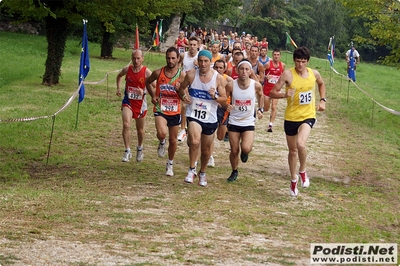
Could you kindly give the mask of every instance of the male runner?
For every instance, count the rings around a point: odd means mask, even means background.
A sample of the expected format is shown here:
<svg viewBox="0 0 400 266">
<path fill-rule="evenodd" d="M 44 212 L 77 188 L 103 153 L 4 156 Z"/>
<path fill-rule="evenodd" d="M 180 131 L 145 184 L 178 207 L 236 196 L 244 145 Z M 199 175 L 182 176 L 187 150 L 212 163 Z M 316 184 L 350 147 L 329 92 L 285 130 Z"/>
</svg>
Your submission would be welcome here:
<svg viewBox="0 0 400 266">
<path fill-rule="evenodd" d="M 176 47 L 169 47 L 166 52 L 166 59 L 167 65 L 152 72 L 150 76 L 146 80 L 146 86 L 152 99 L 154 106 L 155 125 L 157 133 L 157 137 L 159 141 L 158 152 L 159 157 L 165 157 L 165 149 L 167 130 L 169 135 L 168 160 L 166 167 L 166 176 L 173 176 L 173 161 L 177 146 L 177 138 L 179 127 L 181 123 L 180 104 L 180 99 L 178 94 L 179 84 L 184 75 L 179 67 L 179 53 Z M 155 81 L 157 81 L 156 89 L 154 92 L 149 85 Z"/>
<path fill-rule="evenodd" d="M 306 144 L 312 128 L 316 121 L 316 103 L 318 103 L 318 111 L 325 111 L 326 95 L 325 84 L 319 72 L 307 67 L 310 57 L 310 52 L 308 48 L 304 47 L 299 47 L 294 51 L 293 56 L 295 67 L 284 71 L 270 93 L 271 98 L 287 98 L 287 105 L 285 113 L 284 130 L 285 130 L 287 143 L 289 149 L 288 162 L 291 176 L 290 195 L 297 196 L 299 192 L 297 186 L 298 180 L 298 176 L 296 173 L 297 159 L 298 157 L 300 162 L 299 173 L 301 180 L 302 188 L 307 188 L 310 184 L 306 171 L 306 161 L 307 157 Z M 316 99 L 315 88 L 315 83 L 317 83 L 319 92 L 320 99 Z M 280 90 L 286 84 L 285 93 L 281 93 Z"/>
<path fill-rule="evenodd" d="M 124 97 L 122 101 L 122 115 L 123 127 L 122 132 L 125 148 L 125 152 L 122 159 L 123 162 L 128 162 L 132 156 L 130 146 L 131 132 L 130 134 L 131 118 L 135 119 L 136 128 L 138 141 L 136 159 L 139 162 L 143 160 L 143 143 L 145 135 L 145 117 L 147 113 L 146 91 L 145 80 L 147 77 L 151 75 L 151 70 L 142 65 L 144 58 L 143 54 L 141 50 L 133 50 L 131 58 L 133 64 L 123 68 L 119 73 L 116 78 L 117 89 L 116 94 L 117 96 L 121 97 L 121 89 L 120 89 L 122 77 L 125 76 L 125 83 Z M 156 84 L 149 84 L 150 88 Z"/>
<path fill-rule="evenodd" d="M 199 186 L 207 186 L 206 172 L 205 172 L 209 158 L 211 154 L 211 146 L 214 139 L 214 133 L 218 126 L 217 117 L 217 110 L 218 104 L 222 104 L 226 102 L 226 95 L 222 76 L 210 67 L 212 56 L 208 50 L 201 50 L 198 55 L 198 59 L 199 69 L 193 69 L 188 72 L 180 86 L 179 93 L 182 100 L 187 104 L 188 136 L 190 167 L 187 175 L 185 179 L 185 183 L 193 183 L 194 176 L 196 175 L 195 163 L 198 157 L 199 147 L 201 147 L 201 168 L 199 174 Z M 184 92 L 187 86 L 189 95 Z"/>
</svg>

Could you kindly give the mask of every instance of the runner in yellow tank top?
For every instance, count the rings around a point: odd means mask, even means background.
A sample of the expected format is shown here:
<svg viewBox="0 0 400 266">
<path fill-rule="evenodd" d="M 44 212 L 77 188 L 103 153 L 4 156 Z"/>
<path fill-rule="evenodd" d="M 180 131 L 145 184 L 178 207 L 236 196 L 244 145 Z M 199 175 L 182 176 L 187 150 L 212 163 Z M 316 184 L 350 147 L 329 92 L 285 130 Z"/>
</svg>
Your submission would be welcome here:
<svg viewBox="0 0 400 266">
<path fill-rule="evenodd" d="M 325 85 L 319 72 L 307 67 L 310 57 L 310 52 L 308 48 L 304 47 L 300 47 L 294 51 L 293 56 L 295 67 L 284 71 L 276 84 L 270 93 L 270 98 L 287 98 L 287 105 L 285 113 L 284 130 L 285 130 L 287 143 L 289 150 L 288 161 L 291 175 L 290 196 L 298 196 L 298 191 L 297 187 L 298 175 L 296 174 L 297 162 L 297 156 L 300 162 L 299 171 L 302 187 L 305 188 L 309 186 L 310 182 L 306 172 L 306 160 L 307 156 L 306 143 L 316 119 L 316 112 L 315 107 L 317 101 L 318 103 L 318 111 L 324 111 L 326 102 L 325 93 Z M 315 82 L 318 86 L 320 98 L 316 100 L 315 87 Z M 281 93 L 279 89 L 286 85 L 285 93 Z"/>
</svg>

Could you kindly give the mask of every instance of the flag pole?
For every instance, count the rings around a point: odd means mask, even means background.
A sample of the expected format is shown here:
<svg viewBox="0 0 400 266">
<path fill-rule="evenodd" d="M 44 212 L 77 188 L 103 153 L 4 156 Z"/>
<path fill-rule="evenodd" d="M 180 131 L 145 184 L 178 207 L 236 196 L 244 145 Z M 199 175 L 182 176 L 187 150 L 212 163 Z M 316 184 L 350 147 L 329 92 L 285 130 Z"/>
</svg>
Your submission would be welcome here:
<svg viewBox="0 0 400 266">
<path fill-rule="evenodd" d="M 48 150 L 46 164 L 47 166 L 48 164 L 50 152 L 52 141 L 54 129 L 55 121 L 56 116 L 54 114 L 52 117 L 53 122 L 52 120 L 52 126 L 50 138 Z"/>
<path fill-rule="evenodd" d="M 78 123 L 79 112 L 80 102 L 78 102 L 77 109 L 76 118 L 75 129 L 77 129 Z"/>
</svg>

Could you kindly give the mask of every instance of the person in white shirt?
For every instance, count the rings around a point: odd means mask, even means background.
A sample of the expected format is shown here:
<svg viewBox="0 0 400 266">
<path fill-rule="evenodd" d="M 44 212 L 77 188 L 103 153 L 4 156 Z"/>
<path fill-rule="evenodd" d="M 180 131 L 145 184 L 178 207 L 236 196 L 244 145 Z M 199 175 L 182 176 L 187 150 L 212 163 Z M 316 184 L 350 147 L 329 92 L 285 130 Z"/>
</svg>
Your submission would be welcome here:
<svg viewBox="0 0 400 266">
<path fill-rule="evenodd" d="M 216 71 L 211 68 L 211 64 L 212 56 L 210 51 L 206 50 L 201 50 L 198 55 L 198 62 L 199 68 L 189 70 L 180 85 L 179 92 L 179 96 L 187 105 L 187 109 L 186 113 L 188 124 L 188 138 L 190 167 L 188 173 L 185 179 L 185 183 L 193 183 L 194 176 L 197 176 L 195 165 L 196 160 L 199 156 L 199 149 L 201 146 L 201 168 L 199 174 L 199 180 L 198 184 L 203 187 L 208 185 L 205 172 L 211 153 L 211 146 L 214 139 L 214 134 L 218 126 L 217 113 L 218 104 L 226 104 L 226 96 L 223 77 Z M 188 86 L 188 94 L 185 93 Z"/>
<path fill-rule="evenodd" d="M 238 176 L 239 150 L 241 150 L 240 154 L 240 158 L 243 163 L 247 162 L 249 153 L 251 152 L 255 135 L 255 122 L 256 120 L 255 113 L 260 120 L 263 116 L 263 106 L 264 104 L 262 86 L 259 82 L 251 78 L 252 68 L 251 62 L 246 59 L 244 59 L 237 64 L 238 78 L 232 82 L 227 84 L 225 88 L 227 96 L 231 96 L 231 104 L 227 105 L 227 111 L 230 112 L 228 123 L 228 130 L 230 146 L 230 156 L 229 156 L 232 169 L 232 172 L 226 181 L 230 182 L 234 182 Z M 256 112 L 256 99 L 258 103 L 258 108 Z"/>
</svg>

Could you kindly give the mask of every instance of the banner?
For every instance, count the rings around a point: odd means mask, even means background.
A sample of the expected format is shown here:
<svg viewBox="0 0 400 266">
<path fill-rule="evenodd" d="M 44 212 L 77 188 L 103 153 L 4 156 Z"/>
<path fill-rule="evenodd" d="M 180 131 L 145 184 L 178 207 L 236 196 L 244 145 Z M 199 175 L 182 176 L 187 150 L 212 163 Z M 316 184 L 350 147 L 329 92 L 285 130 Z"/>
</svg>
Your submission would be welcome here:
<svg viewBox="0 0 400 266">
<path fill-rule="evenodd" d="M 79 74 L 79 78 L 78 85 L 82 84 L 81 85 L 79 92 L 79 97 L 78 101 L 79 103 L 84 100 L 85 93 L 85 89 L 84 85 L 82 81 L 85 79 L 89 72 L 90 68 L 89 50 L 88 45 L 87 29 L 86 28 L 87 20 L 83 20 L 83 30 L 82 45 L 80 63 Z"/>
<path fill-rule="evenodd" d="M 295 48 L 299 48 L 298 47 L 294 41 L 286 31 L 286 38 L 287 36 L 286 44 L 290 44 L 288 43 L 292 44 Z"/>
</svg>

